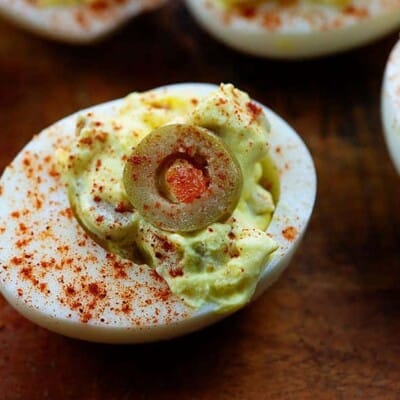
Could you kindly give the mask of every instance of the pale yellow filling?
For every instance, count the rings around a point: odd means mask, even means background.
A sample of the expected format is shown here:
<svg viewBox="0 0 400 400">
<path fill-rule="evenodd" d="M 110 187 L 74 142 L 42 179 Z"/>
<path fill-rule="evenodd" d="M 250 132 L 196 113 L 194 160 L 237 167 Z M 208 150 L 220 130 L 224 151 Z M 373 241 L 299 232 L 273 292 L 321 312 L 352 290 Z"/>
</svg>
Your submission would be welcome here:
<svg viewBox="0 0 400 400">
<path fill-rule="evenodd" d="M 272 2 L 277 3 L 282 3 L 282 5 L 288 5 L 295 4 L 301 2 L 332 6 L 342 7 L 350 4 L 352 0 L 292 0 L 217 0 L 222 4 L 227 7 L 234 6 L 250 6 L 248 5 L 257 6 L 263 4 Z"/>
<path fill-rule="evenodd" d="M 40 7 L 64 6 L 70 6 L 88 4 L 92 4 L 99 0 L 36 0 L 36 4 Z"/>
<path fill-rule="evenodd" d="M 128 96 L 114 118 L 101 117 L 90 114 L 82 115 L 78 121 L 75 141 L 70 148 L 58 150 L 59 167 L 66 181 L 72 208 L 80 223 L 99 243 L 109 250 L 138 262 L 147 264 L 166 280 L 172 292 L 184 300 L 187 304 L 196 308 L 212 303 L 216 312 L 229 312 L 239 308 L 250 300 L 267 261 L 277 246 L 265 230 L 269 224 L 275 207 L 273 195 L 277 197 L 277 183 L 268 154 L 269 124 L 261 108 L 250 100 L 249 96 L 230 85 L 223 85 L 207 96 L 197 98 L 195 93 L 189 92 L 176 95 L 160 92 L 135 93 Z M 239 202 L 228 220 L 213 223 L 203 230 L 188 233 L 164 231 L 154 226 L 130 206 L 122 181 L 124 163 L 132 149 L 155 128 L 175 123 L 183 123 L 209 129 L 222 140 L 231 153 L 235 155 L 241 167 L 244 182 Z M 117 211 L 124 204 L 125 211 Z"/>
</svg>

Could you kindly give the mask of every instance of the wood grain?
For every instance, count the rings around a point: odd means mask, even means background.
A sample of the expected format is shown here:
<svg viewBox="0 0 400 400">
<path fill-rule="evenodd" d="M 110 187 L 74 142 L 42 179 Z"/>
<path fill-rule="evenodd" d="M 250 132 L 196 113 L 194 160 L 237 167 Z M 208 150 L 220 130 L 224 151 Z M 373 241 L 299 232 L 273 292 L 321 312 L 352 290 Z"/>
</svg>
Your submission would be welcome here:
<svg viewBox="0 0 400 400">
<path fill-rule="evenodd" d="M 4 168 L 31 136 L 58 119 L 84 107 L 122 96 L 134 90 L 143 90 L 173 82 L 232 82 L 280 114 L 301 134 L 313 154 L 319 177 L 318 200 L 308 232 L 290 267 L 277 284 L 257 301 L 232 317 L 208 329 L 170 342 L 137 346 L 108 346 L 75 341 L 46 331 L 25 320 L 0 298 L 0 399 L 230 399 L 400 399 L 400 291 L 400 181 L 389 159 L 383 139 L 379 111 L 380 89 L 385 61 L 398 36 L 393 35 L 370 46 L 345 54 L 318 60 L 285 63 L 244 56 L 226 48 L 201 31 L 178 1 L 154 13 L 138 18 L 104 43 L 86 47 L 72 47 L 41 40 L 0 21 L 0 170 Z"/>
</svg>

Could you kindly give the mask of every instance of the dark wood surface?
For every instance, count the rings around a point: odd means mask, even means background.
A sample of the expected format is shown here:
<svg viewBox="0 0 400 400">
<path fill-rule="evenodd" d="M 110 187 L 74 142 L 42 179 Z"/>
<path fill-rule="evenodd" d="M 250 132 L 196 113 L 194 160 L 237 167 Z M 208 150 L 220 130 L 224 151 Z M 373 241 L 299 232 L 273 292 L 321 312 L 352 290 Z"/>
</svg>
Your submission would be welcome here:
<svg viewBox="0 0 400 400">
<path fill-rule="evenodd" d="M 385 61 L 398 36 L 393 35 L 372 45 L 349 53 L 320 60 L 287 63 L 253 58 L 239 54 L 220 45 L 199 29 L 178 1 L 155 13 L 138 18 L 104 43 L 88 47 L 74 47 L 50 42 L 30 35 L 0 20 L 0 170 L 4 168 L 31 136 L 58 119 L 84 107 L 164 84 L 183 81 L 231 82 L 280 114 L 301 134 L 313 154 L 319 177 L 318 199 L 309 229 L 301 247 L 281 279 L 255 303 L 209 329 L 169 342 L 144 345 L 118 346 L 92 344 L 66 338 L 37 327 L 20 316 L 0 297 L 0 399 L 366 399 L 400 399 L 400 181 L 389 159 L 383 138 L 379 112 L 380 88 Z"/>
</svg>

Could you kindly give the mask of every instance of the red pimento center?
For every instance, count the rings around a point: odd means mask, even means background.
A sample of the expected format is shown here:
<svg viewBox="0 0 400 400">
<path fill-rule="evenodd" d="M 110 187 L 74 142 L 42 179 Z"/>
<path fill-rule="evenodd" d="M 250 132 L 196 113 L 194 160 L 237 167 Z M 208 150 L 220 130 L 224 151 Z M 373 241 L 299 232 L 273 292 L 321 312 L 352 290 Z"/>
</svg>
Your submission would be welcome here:
<svg viewBox="0 0 400 400">
<path fill-rule="evenodd" d="M 209 184 L 209 179 L 204 170 L 197 167 L 187 160 L 179 158 L 175 160 L 165 173 L 165 179 L 166 185 L 172 198 L 179 202 L 186 203 L 191 203 L 196 199 L 202 196 L 202 194 L 206 191 Z"/>
</svg>

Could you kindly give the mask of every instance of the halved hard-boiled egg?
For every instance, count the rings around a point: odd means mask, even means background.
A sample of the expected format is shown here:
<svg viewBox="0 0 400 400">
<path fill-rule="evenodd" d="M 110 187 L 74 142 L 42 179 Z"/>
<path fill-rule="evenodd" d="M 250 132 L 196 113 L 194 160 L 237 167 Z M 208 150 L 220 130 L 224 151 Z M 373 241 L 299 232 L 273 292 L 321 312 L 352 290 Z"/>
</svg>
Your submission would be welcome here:
<svg viewBox="0 0 400 400">
<path fill-rule="evenodd" d="M 324 55 L 346 50 L 369 42 L 380 37 L 393 30 L 400 27 L 400 0 L 186 0 L 186 4 L 198 22 L 211 34 L 226 44 L 236 49 L 253 55 L 287 59 L 311 57 Z"/>
<path fill-rule="evenodd" d="M 393 49 L 390 55 L 387 63 L 383 80 L 381 103 L 381 112 L 384 131 L 386 142 L 393 162 L 399 174 L 400 174 L 400 42 L 398 42 Z"/>
<path fill-rule="evenodd" d="M 120 343 L 144 342 L 172 338 L 204 327 L 230 314 L 259 295 L 276 280 L 289 263 L 304 234 L 311 215 L 316 193 L 316 177 L 312 158 L 303 142 L 290 126 L 272 111 L 250 99 L 231 85 L 215 85 L 188 83 L 167 86 L 83 110 L 54 124 L 33 138 L 6 169 L 0 181 L 0 291 L 12 306 L 30 320 L 50 330 L 72 337 L 99 342 Z M 221 205 L 212 198 L 226 195 L 212 186 L 233 188 L 226 204 L 206 227 L 190 219 L 196 206 L 206 217 Z M 240 118 L 234 123 L 226 117 L 229 109 Z M 174 224 L 184 214 L 183 228 Z M 142 191 L 128 203 L 136 187 Z M 124 154 L 125 144 L 138 142 L 135 146 L 128 145 L 129 154 Z M 148 183 L 142 180 L 138 171 L 146 175 Z M 112 134 L 120 139 L 108 142 Z M 251 141 L 246 135 L 247 130 L 252 131 Z M 167 196 L 163 191 L 166 186 L 171 189 Z M 97 157 L 104 148 L 104 158 Z M 220 169 L 225 164 L 230 171 Z"/>
<path fill-rule="evenodd" d="M 138 14 L 155 8 L 163 4 L 166 0 L 0 0 L 0 15 L 12 21 L 23 28 L 48 38 L 74 44 L 83 44 L 93 42 L 109 34 Z"/>
</svg>

